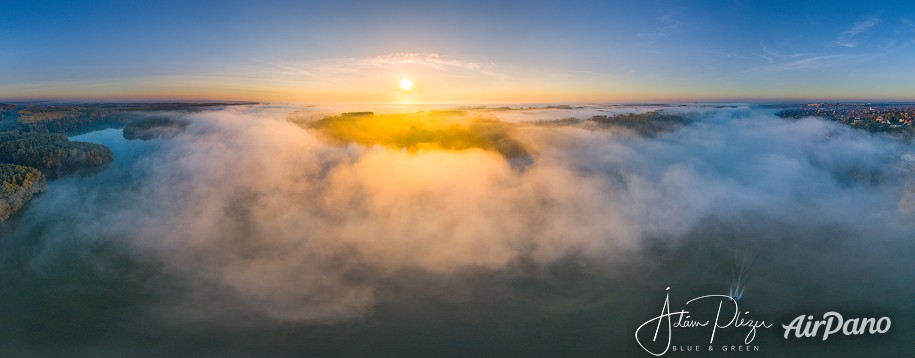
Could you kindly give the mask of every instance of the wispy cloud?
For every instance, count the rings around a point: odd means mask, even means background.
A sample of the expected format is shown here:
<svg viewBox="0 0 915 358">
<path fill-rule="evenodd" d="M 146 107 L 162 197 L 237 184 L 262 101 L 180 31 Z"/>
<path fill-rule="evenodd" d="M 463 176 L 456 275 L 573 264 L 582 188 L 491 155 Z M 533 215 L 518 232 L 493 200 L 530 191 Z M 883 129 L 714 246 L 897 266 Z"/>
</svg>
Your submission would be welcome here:
<svg viewBox="0 0 915 358">
<path fill-rule="evenodd" d="M 794 59 L 809 56 L 809 54 L 801 52 L 795 53 L 784 53 L 770 49 L 770 48 L 763 44 L 760 44 L 762 51 L 773 58 L 784 60 L 789 59 Z"/>
<path fill-rule="evenodd" d="M 879 19 L 875 18 L 868 18 L 870 19 L 863 20 L 858 22 L 848 30 L 842 33 L 843 34 L 849 36 L 856 36 L 870 29 L 880 23 Z"/>
<path fill-rule="evenodd" d="M 673 32 L 675 29 L 679 28 L 683 23 L 675 18 L 675 14 L 668 14 L 658 17 L 657 19 L 660 26 L 652 31 L 643 33 L 639 33 L 636 35 L 643 37 L 656 38 L 666 36 Z"/>
<path fill-rule="evenodd" d="M 360 58 L 339 58 L 300 62 L 282 61 L 258 61 L 271 67 L 281 76 L 300 79 L 304 81 L 313 80 L 335 82 L 349 78 L 375 74 L 380 72 L 400 70 L 412 70 L 437 71 L 457 76 L 462 74 L 479 76 L 502 77 L 495 70 L 496 65 L 453 58 L 434 53 L 399 52 L 370 57 Z"/>
<path fill-rule="evenodd" d="M 832 46 L 836 46 L 840 47 L 851 48 L 857 47 L 858 43 L 856 42 L 841 40 L 836 40 L 831 43 Z"/>
<path fill-rule="evenodd" d="M 836 54 L 831 55 L 825 55 L 808 57 L 796 60 L 784 62 L 774 63 L 770 62 L 769 64 L 752 68 L 743 72 L 774 72 L 797 71 L 815 69 L 828 64 L 831 64 L 843 59 L 847 59 L 852 57 L 852 55 Z"/>
<path fill-rule="evenodd" d="M 356 60 L 357 63 L 386 66 L 407 65 L 416 65 L 437 68 L 451 67 L 477 71 L 485 71 L 486 65 L 478 62 L 472 62 L 446 58 L 439 54 L 433 53 L 423 53 L 401 52 L 379 56 L 365 60 Z"/>
<path fill-rule="evenodd" d="M 853 53 L 834 51 L 816 54 L 808 53 L 784 53 L 769 49 L 764 44 L 760 44 L 761 53 L 753 52 L 754 55 L 765 60 L 766 64 L 750 68 L 739 73 L 757 73 L 764 72 L 769 73 L 795 71 L 804 71 L 813 70 L 823 67 L 845 66 L 864 62 L 896 54 L 914 44 L 915 40 L 903 41 L 894 38 L 884 39 L 883 44 L 872 44 L 867 52 L 861 52 Z M 878 19 L 868 19 L 857 23 L 846 31 L 842 32 L 839 36 L 858 36 L 868 31 L 880 23 Z M 843 47 L 855 47 L 858 43 L 853 43 Z M 901 19 L 902 23 L 906 25 L 906 19 Z M 915 29 L 915 23 L 911 24 Z"/>
<path fill-rule="evenodd" d="M 830 46 L 835 47 L 855 48 L 859 45 L 859 41 L 856 38 L 860 35 L 869 31 L 881 22 L 876 18 L 869 18 L 864 20 L 859 21 L 847 30 L 839 33 L 834 41 L 830 43 Z"/>
<path fill-rule="evenodd" d="M 311 75 L 311 73 L 302 68 L 280 62 L 256 61 L 256 62 L 268 65 L 282 71 L 286 74 L 301 75 Z"/>
<path fill-rule="evenodd" d="M 775 59 L 771 56 L 769 56 L 758 53 L 754 51 L 753 54 L 758 57 L 762 58 L 764 60 L 768 63 L 774 63 Z"/>
<path fill-rule="evenodd" d="M 904 27 L 904 30 L 913 31 L 915 31 L 915 22 L 910 19 L 906 18 L 902 18 L 900 21 Z"/>
<path fill-rule="evenodd" d="M 493 70 L 496 64 L 486 64 L 447 57 L 439 54 L 433 53 L 398 52 L 369 58 L 351 58 L 327 61 L 330 62 L 318 68 L 326 70 L 335 68 L 354 70 L 376 68 L 384 68 L 407 67 L 422 68 L 436 70 L 460 70 L 474 72 L 487 75 L 497 75 Z"/>
<path fill-rule="evenodd" d="M 810 55 L 806 53 L 783 53 L 769 49 L 766 45 L 760 43 L 761 53 L 754 51 L 752 54 L 766 61 L 767 63 L 772 64 L 778 62 L 790 61 L 794 61 L 797 59 L 807 57 Z"/>
</svg>

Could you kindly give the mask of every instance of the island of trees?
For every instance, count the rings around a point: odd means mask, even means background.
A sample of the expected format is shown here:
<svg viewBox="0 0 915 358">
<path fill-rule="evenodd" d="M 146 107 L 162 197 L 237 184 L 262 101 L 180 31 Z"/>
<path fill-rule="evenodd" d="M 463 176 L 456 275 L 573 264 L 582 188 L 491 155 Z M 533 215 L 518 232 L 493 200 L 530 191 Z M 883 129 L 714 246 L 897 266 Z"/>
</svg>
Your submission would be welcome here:
<svg viewBox="0 0 915 358">
<path fill-rule="evenodd" d="M 640 113 L 630 113 L 610 115 L 596 115 L 583 120 L 576 118 L 567 118 L 548 120 L 524 121 L 523 124 L 536 126 L 579 126 L 604 129 L 616 127 L 628 128 L 643 136 L 653 136 L 663 132 L 673 131 L 690 123 L 690 119 L 680 115 L 666 113 L 659 110 Z"/>
<path fill-rule="evenodd" d="M 159 138 L 169 138 L 174 136 L 183 131 L 190 122 L 178 118 L 168 117 L 149 117 L 139 119 L 132 121 L 125 126 L 123 130 L 123 138 L 130 140 L 138 139 L 143 140 L 149 140 Z"/>
<path fill-rule="evenodd" d="M 528 158 L 529 154 L 525 147 L 511 135 L 513 124 L 486 117 L 473 117 L 462 111 L 422 111 L 417 113 L 376 115 L 371 112 L 355 112 L 326 117 L 314 122 L 291 119 L 296 123 L 314 129 L 332 140 L 343 143 L 354 142 L 369 145 L 380 145 L 415 152 L 422 150 L 462 150 L 474 148 L 497 152 L 506 158 L 512 160 L 523 160 Z"/>
</svg>

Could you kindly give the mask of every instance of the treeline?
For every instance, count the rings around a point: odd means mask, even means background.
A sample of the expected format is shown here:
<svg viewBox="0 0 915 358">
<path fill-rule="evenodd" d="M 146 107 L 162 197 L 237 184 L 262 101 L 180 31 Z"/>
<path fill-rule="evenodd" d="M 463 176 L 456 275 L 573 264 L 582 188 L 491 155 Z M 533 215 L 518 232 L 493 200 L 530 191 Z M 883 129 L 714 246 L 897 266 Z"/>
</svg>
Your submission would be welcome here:
<svg viewBox="0 0 915 358">
<path fill-rule="evenodd" d="M 122 126 L 131 119 L 130 113 L 122 112 L 86 112 L 48 120 L 37 121 L 26 123 L 22 123 L 21 119 L 17 129 L 24 132 L 65 133 L 71 133 L 84 132 L 88 130 Z"/>
<path fill-rule="evenodd" d="M 690 123 L 689 119 L 683 116 L 664 113 L 661 111 L 653 111 L 642 113 L 631 113 L 612 115 L 596 115 L 584 120 L 576 118 L 567 118 L 547 120 L 522 121 L 521 123 L 526 125 L 541 126 L 574 126 L 579 125 L 592 126 L 596 125 L 600 127 L 622 127 L 630 129 L 644 136 L 652 136 L 662 132 L 675 130 Z"/>
<path fill-rule="evenodd" d="M 837 119 L 834 115 L 827 113 L 819 113 L 815 110 L 795 108 L 790 109 L 785 109 L 780 111 L 775 114 L 782 118 L 799 119 L 804 117 L 813 116 L 817 116 L 822 117 L 833 120 Z"/>
<path fill-rule="evenodd" d="M 29 167 L 11 164 L 0 164 L 0 222 L 8 219 L 11 215 L 22 207 L 33 195 L 44 191 L 47 187 L 47 183 L 45 177 L 39 170 Z"/>
<path fill-rule="evenodd" d="M 0 221 L 6 220 L 10 215 L 20 209 L 32 196 L 45 190 L 47 186 L 47 178 L 53 178 L 72 173 L 85 168 L 96 167 L 112 162 L 113 155 L 109 148 L 102 145 L 82 142 L 71 142 L 64 134 L 39 132 L 24 132 L 16 130 L 0 132 Z"/>
<path fill-rule="evenodd" d="M 663 132 L 673 131 L 682 127 L 690 123 L 689 119 L 683 116 L 664 113 L 660 111 L 653 111 L 642 113 L 629 113 L 610 116 L 604 115 L 593 116 L 589 120 L 602 126 L 619 126 L 631 129 L 640 134 L 646 136 L 653 136 Z"/>
<path fill-rule="evenodd" d="M 128 125 L 136 121 L 143 121 L 146 113 L 184 112 L 184 113 L 223 108 L 227 106 L 257 104 L 253 102 L 216 102 L 212 103 L 103 103 L 68 105 L 58 104 L 25 105 L 5 104 L 0 103 L 0 131 L 18 130 L 22 132 L 36 132 L 72 134 L 107 128 L 120 128 Z"/>
<path fill-rule="evenodd" d="M 83 168 L 97 166 L 108 163 L 114 158 L 110 149 L 102 145 L 82 142 L 71 142 L 65 135 L 56 133 L 23 132 L 17 131 L 0 132 L 0 163 L 21 165 L 39 169 L 48 177 L 53 178 L 71 173 Z"/>
<path fill-rule="evenodd" d="M 185 120 L 171 117 L 149 117 L 132 121 L 123 128 L 123 136 L 125 139 L 132 140 L 136 139 L 147 140 L 158 138 L 169 138 L 183 131 L 188 126 L 189 122 Z"/>
<path fill-rule="evenodd" d="M 539 126 L 562 126 L 577 125 L 583 121 L 577 118 L 571 117 L 569 118 L 556 119 L 546 120 L 537 120 L 521 121 L 520 124 Z"/>
<path fill-rule="evenodd" d="M 9 131 L 15 130 L 23 132 L 60 133 L 80 133 L 100 129 L 123 126 L 133 118 L 132 114 L 126 112 L 87 110 L 88 111 L 58 110 L 54 111 L 48 110 L 43 111 L 23 109 L 18 111 L 6 111 L 0 123 L 0 130 Z"/>
</svg>

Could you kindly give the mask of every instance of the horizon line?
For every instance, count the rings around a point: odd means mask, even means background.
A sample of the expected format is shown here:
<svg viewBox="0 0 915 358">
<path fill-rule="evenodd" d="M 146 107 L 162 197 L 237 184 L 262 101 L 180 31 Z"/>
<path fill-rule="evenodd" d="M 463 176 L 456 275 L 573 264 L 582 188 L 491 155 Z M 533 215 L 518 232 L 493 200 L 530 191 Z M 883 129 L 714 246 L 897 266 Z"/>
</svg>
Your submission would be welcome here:
<svg viewBox="0 0 915 358">
<path fill-rule="evenodd" d="M 844 99 L 816 98 L 794 99 L 763 98 L 725 99 L 658 100 L 624 101 L 579 101 L 531 102 L 511 101 L 507 102 L 437 101 L 419 101 L 413 102 L 391 101 L 354 101 L 350 100 L 332 101 L 292 101 L 280 100 L 274 101 L 227 99 L 184 99 L 174 98 L 168 99 L 114 98 L 0 98 L 0 103 L 13 104 L 47 103 L 54 104 L 133 103 L 199 103 L 264 104 L 282 104 L 301 105 L 332 104 L 349 104 L 415 106 L 444 105 L 463 106 L 479 106 L 483 107 L 492 106 L 525 105 L 554 106 L 633 105 L 686 104 L 697 103 L 738 104 L 742 103 L 751 104 L 762 104 L 783 103 L 787 104 L 804 103 L 810 104 L 817 103 L 884 103 L 915 104 L 915 99 Z"/>
</svg>

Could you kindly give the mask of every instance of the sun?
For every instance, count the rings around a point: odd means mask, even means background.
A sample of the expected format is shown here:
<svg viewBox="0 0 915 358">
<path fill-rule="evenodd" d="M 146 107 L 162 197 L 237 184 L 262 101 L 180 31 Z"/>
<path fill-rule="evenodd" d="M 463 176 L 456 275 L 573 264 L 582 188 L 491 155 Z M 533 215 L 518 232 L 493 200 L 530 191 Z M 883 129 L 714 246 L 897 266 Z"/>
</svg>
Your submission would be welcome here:
<svg viewBox="0 0 915 358">
<path fill-rule="evenodd" d="M 413 87 L 413 83 L 411 80 L 407 79 L 402 79 L 399 84 L 401 88 L 402 89 L 406 91 L 411 89 Z"/>
</svg>

